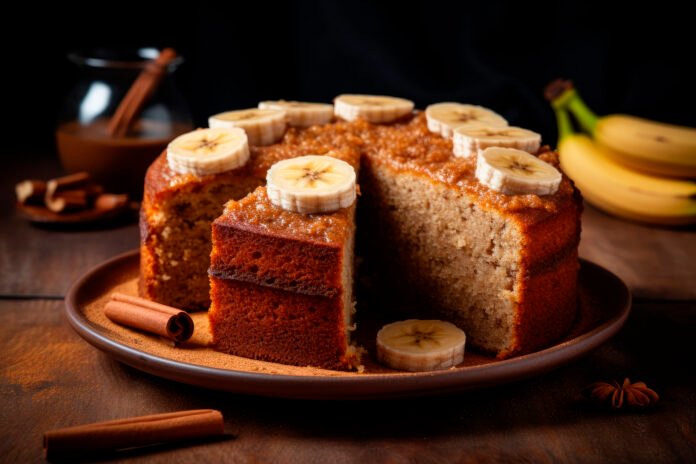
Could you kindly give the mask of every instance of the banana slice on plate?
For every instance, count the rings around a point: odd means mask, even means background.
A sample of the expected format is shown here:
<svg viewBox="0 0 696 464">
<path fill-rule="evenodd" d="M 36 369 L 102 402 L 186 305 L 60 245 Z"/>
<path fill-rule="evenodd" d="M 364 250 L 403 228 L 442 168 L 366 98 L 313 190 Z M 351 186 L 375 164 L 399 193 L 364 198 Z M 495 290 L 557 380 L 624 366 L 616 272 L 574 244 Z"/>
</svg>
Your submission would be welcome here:
<svg viewBox="0 0 696 464">
<path fill-rule="evenodd" d="M 183 174 L 210 175 L 242 167 L 248 160 L 250 155 L 247 136 L 244 130 L 239 128 L 215 128 L 211 129 L 201 129 L 181 135 L 170 142 L 167 148 L 167 159 L 169 167 L 176 172 Z"/>
<path fill-rule="evenodd" d="M 347 121 L 352 121 L 356 119 L 361 118 L 373 123 L 387 123 L 392 122 L 413 112 L 414 104 L 411 100 L 396 97 L 369 95 L 345 94 L 337 96 L 334 100 L 335 115 Z"/>
<path fill-rule="evenodd" d="M 475 174 L 479 181 L 493 190 L 506 194 L 528 194 L 547 195 L 555 193 L 558 189 L 562 178 L 561 174 L 555 167 L 524 151 L 507 148 L 492 147 L 486 149 L 478 156 Z"/>
<path fill-rule="evenodd" d="M 384 325 L 377 334 L 377 355 L 380 362 L 395 369 L 411 371 L 424 371 L 445 369 L 455 366 L 463 361 L 466 338 L 465 333 L 454 325 L 448 322 L 437 320 L 423 320 L 412 319 Z"/>
<path fill-rule="evenodd" d="M 473 157 L 477 156 L 485 149 L 491 147 L 498 147 L 513 148 L 532 153 L 536 153 L 540 147 L 541 139 L 541 135 L 529 130 L 517 127 L 505 127 L 464 125 L 455 128 L 453 132 L 453 151 L 455 156 L 460 157 Z"/>
<path fill-rule="evenodd" d="M 274 164 L 267 173 L 267 194 L 271 203 L 286 210 L 305 214 L 330 212 L 353 205 L 356 197 L 356 174 L 354 168 L 346 162 L 327 155 L 308 155 L 281 161 Z"/>
<path fill-rule="evenodd" d="M 425 111 L 428 128 L 431 132 L 437 133 L 446 138 L 452 137 L 454 128 L 464 125 L 477 125 L 484 124 L 488 126 L 501 127 L 508 126 L 508 122 L 503 117 L 491 110 L 481 106 L 449 102 L 446 102 L 429 105 Z"/>
<path fill-rule="evenodd" d="M 280 140 L 284 134 L 287 126 L 286 117 L 286 111 L 277 109 L 248 109 L 225 112 L 214 115 L 209 118 L 209 128 L 228 127 L 237 127 L 245 130 L 247 134 L 250 145 L 267 145 L 272 144 Z"/>
<path fill-rule="evenodd" d="M 334 106 L 329 104 L 279 100 L 277 101 L 264 101 L 259 103 L 258 108 L 262 109 L 281 110 L 286 112 L 288 124 L 294 127 L 309 127 L 315 125 L 322 125 L 328 123 L 332 120 L 334 112 Z"/>
</svg>

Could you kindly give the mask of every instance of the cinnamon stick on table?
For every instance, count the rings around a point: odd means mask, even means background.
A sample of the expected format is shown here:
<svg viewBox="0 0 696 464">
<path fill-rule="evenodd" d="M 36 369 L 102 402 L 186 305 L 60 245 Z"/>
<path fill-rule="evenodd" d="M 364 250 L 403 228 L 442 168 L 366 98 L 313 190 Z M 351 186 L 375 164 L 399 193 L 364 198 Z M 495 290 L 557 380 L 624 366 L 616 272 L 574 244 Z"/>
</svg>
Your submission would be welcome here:
<svg viewBox="0 0 696 464">
<path fill-rule="evenodd" d="M 130 327 L 161 335 L 182 342 L 188 340 L 193 333 L 194 327 L 192 319 L 185 311 L 157 303 L 141 298 L 120 293 L 115 291 L 111 296 L 111 300 L 105 305 L 105 315 L 114 322 Z"/>
<path fill-rule="evenodd" d="M 138 447 L 187 439 L 224 435 L 224 423 L 222 415 L 218 410 L 207 410 L 192 410 L 144 416 L 108 421 L 49 431 L 44 434 L 44 448 L 47 459 L 65 459 L 82 457 L 100 451 L 110 451 Z"/>
</svg>

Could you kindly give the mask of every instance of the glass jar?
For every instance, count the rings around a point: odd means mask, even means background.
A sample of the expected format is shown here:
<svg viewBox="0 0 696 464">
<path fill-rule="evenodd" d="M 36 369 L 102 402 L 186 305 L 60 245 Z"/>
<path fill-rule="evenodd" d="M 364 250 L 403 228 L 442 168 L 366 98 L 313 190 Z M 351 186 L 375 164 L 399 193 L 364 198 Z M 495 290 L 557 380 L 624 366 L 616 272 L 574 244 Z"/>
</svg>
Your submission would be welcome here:
<svg viewBox="0 0 696 464">
<path fill-rule="evenodd" d="M 72 52 L 67 58 L 78 66 L 78 81 L 66 98 L 56 129 L 56 138 L 58 151 L 62 165 L 69 172 L 86 171 L 109 192 L 127 192 L 137 199 L 142 196 L 144 175 L 148 167 L 174 137 L 193 129 L 192 119 L 185 101 L 175 82 L 174 74 L 184 59 L 178 56 L 170 63 L 160 83 L 145 103 L 140 114 L 123 137 L 112 137 L 107 132 L 107 127 L 118 106 L 136 79 L 150 61 L 159 56 L 159 50 L 152 48 L 142 48 L 121 53 L 111 50 L 97 50 L 90 52 Z"/>
</svg>

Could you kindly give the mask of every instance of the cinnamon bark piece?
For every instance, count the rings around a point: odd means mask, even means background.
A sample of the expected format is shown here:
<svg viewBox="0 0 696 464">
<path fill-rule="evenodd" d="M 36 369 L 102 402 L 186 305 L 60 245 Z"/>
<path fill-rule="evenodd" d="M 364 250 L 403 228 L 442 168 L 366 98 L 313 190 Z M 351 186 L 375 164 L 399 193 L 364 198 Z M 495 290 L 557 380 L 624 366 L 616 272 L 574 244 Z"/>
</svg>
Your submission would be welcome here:
<svg viewBox="0 0 696 464">
<path fill-rule="evenodd" d="M 105 315 L 116 323 L 166 337 L 179 342 L 187 341 L 193 333 L 194 327 L 193 320 L 185 311 L 114 291 L 111 295 L 111 300 L 105 305 Z"/>
<path fill-rule="evenodd" d="M 72 459 L 88 456 L 100 451 L 111 451 L 196 438 L 219 436 L 224 434 L 224 422 L 222 414 L 218 410 L 205 409 L 203 410 L 191 410 L 121 419 L 54 430 L 44 433 L 43 444 L 47 459 Z"/>
<path fill-rule="evenodd" d="M 86 186 L 89 181 L 89 174 L 86 172 L 80 172 L 53 179 L 52 179 L 47 182 L 46 195 L 51 196 L 60 191 L 80 189 Z"/>
<path fill-rule="evenodd" d="M 83 189 L 79 190 L 67 190 L 55 193 L 50 196 L 46 194 L 45 203 L 47 208 L 56 213 L 86 209 L 88 205 L 88 198 L 87 191 Z"/>
<path fill-rule="evenodd" d="M 87 208 L 89 199 L 86 188 L 89 182 L 89 175 L 86 171 L 77 173 L 50 180 L 46 183 L 45 204 L 48 209 L 54 212 L 59 213 Z"/>
<path fill-rule="evenodd" d="M 26 180 L 16 184 L 15 189 L 17 199 L 20 204 L 41 204 L 44 199 L 46 191 L 46 182 L 39 180 Z"/>
</svg>

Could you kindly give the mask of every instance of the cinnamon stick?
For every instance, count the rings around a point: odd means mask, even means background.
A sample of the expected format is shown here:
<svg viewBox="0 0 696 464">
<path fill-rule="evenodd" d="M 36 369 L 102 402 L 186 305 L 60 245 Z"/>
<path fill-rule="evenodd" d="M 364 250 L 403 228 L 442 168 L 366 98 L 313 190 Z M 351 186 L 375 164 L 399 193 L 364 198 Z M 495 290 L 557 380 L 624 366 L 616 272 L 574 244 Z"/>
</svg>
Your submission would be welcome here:
<svg viewBox="0 0 696 464">
<path fill-rule="evenodd" d="M 64 459 L 77 458 L 100 451 L 111 451 L 189 439 L 224 435 L 224 422 L 222 414 L 216 410 L 204 409 L 206 410 L 192 410 L 144 416 L 108 421 L 49 431 L 44 434 L 43 443 L 47 459 Z"/>
<path fill-rule="evenodd" d="M 105 315 L 114 322 L 130 327 L 167 337 L 178 342 L 187 341 L 193 333 L 194 327 L 192 319 L 185 311 L 114 291 L 111 295 L 111 300 L 105 305 Z"/>
<path fill-rule="evenodd" d="M 89 174 L 86 172 L 80 172 L 53 179 L 49 180 L 46 187 L 46 196 L 49 197 L 60 191 L 77 189 L 84 187 L 89 181 Z"/>
<path fill-rule="evenodd" d="M 88 192 L 84 188 L 79 190 L 67 190 L 55 193 L 52 196 L 46 195 L 45 202 L 47 208 L 56 213 L 60 213 L 68 211 L 73 211 L 87 208 L 88 204 Z"/>
<path fill-rule="evenodd" d="M 123 137 L 136 119 L 146 102 L 154 92 L 164 76 L 170 63 L 177 57 L 176 52 L 170 48 L 166 48 L 162 50 L 157 58 L 149 63 L 134 82 L 129 90 L 117 108 L 107 127 L 108 134 L 112 137 Z"/>
<path fill-rule="evenodd" d="M 31 203 L 36 204 L 40 204 L 44 200 L 46 189 L 46 182 L 39 180 L 26 180 L 16 184 L 15 189 L 17 199 L 20 204 L 27 204 Z"/>
</svg>

